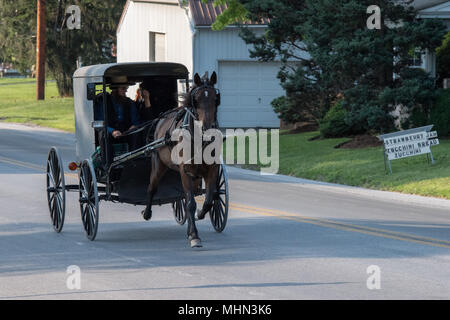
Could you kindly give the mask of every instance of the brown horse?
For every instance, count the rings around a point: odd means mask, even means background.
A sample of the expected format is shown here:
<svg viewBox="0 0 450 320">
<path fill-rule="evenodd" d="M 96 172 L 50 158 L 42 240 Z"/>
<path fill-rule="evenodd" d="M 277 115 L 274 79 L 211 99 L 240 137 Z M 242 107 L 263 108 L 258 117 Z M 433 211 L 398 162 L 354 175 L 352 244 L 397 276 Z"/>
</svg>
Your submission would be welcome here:
<svg viewBox="0 0 450 320">
<path fill-rule="evenodd" d="M 205 201 L 201 210 L 198 211 L 197 218 L 202 220 L 210 209 L 211 209 L 216 191 L 216 184 L 218 175 L 219 163 L 208 164 L 204 163 L 198 164 L 190 163 L 193 161 L 184 161 L 180 159 L 175 164 L 172 158 L 172 149 L 176 146 L 172 145 L 166 145 L 153 152 L 152 157 L 152 167 L 148 191 L 147 206 L 142 212 L 144 219 L 149 220 L 152 214 L 151 206 L 153 197 L 156 193 L 158 184 L 168 169 L 177 170 L 180 174 L 186 201 L 186 211 L 188 222 L 187 234 L 191 247 L 200 247 L 202 246 L 195 223 L 196 204 L 194 196 L 202 177 L 205 181 L 206 193 Z M 194 86 L 185 96 L 183 108 L 187 110 L 184 118 L 189 117 L 201 123 L 203 132 L 209 129 L 217 129 L 217 108 L 220 102 L 215 86 L 217 79 L 215 71 L 209 80 L 207 74 L 202 78 L 196 73 L 194 77 Z M 179 113 L 173 112 L 159 120 L 156 126 L 154 138 L 157 139 L 165 138 L 176 129 L 181 127 L 186 120 L 176 118 Z M 194 130 L 194 121 L 189 121 L 188 129 L 192 137 Z"/>
</svg>

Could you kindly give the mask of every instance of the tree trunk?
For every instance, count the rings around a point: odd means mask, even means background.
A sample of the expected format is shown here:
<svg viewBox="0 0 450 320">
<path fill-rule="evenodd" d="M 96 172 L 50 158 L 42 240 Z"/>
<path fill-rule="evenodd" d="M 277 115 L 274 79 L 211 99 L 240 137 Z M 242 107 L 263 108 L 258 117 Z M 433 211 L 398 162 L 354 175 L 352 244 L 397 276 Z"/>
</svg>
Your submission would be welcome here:
<svg viewBox="0 0 450 320">
<path fill-rule="evenodd" d="M 71 75 L 67 75 L 60 71 L 61 72 L 55 72 L 54 75 L 55 79 L 57 83 L 58 92 L 61 97 L 69 97 L 73 96 L 73 82 L 72 77 Z"/>
</svg>

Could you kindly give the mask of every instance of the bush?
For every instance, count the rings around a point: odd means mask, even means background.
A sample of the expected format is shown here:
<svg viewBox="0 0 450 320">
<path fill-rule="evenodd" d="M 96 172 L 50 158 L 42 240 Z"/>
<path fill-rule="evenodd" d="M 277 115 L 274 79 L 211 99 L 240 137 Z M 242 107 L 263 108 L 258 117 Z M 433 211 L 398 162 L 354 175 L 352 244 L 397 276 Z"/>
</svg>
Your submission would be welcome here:
<svg viewBox="0 0 450 320">
<path fill-rule="evenodd" d="M 433 130 L 437 131 L 439 136 L 450 136 L 450 89 L 445 89 L 447 90 L 441 89 L 431 112 L 431 124 L 434 124 Z"/>
<path fill-rule="evenodd" d="M 271 102 L 271 104 L 274 110 L 278 115 L 280 119 L 288 123 L 295 123 L 301 121 L 302 121 L 301 117 L 298 113 L 293 111 L 294 107 L 293 107 L 291 102 L 286 96 L 282 96 L 275 99 Z"/>
<path fill-rule="evenodd" d="M 326 138 L 339 137 L 346 136 L 349 132 L 349 127 L 345 120 L 347 116 L 347 110 L 343 106 L 342 101 L 337 103 L 328 111 L 323 119 L 319 124 L 321 136 Z"/>
</svg>

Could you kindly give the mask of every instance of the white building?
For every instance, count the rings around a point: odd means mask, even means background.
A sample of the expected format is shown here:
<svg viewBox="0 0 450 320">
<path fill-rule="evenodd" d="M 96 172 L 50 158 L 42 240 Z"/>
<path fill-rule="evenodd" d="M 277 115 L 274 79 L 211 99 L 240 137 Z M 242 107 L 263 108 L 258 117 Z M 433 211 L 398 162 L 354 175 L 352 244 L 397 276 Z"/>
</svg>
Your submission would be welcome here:
<svg viewBox="0 0 450 320">
<path fill-rule="evenodd" d="M 411 3 L 418 11 L 418 18 L 423 19 L 438 19 L 443 21 L 446 25 L 449 32 L 450 30 L 450 1 L 446 0 L 415 0 Z M 421 67 L 431 74 L 432 76 L 436 76 L 436 57 L 435 53 L 427 50 L 426 52 L 422 54 L 421 58 L 417 66 Z"/>
<path fill-rule="evenodd" d="M 218 87 L 221 91 L 221 106 L 219 107 L 218 118 L 221 127 L 256 127 L 275 128 L 280 126 L 280 121 L 272 108 L 270 102 L 284 93 L 276 76 L 281 66 L 279 62 L 261 63 L 249 57 L 249 47 L 239 36 L 239 28 L 231 26 L 221 31 L 211 31 L 211 25 L 223 10 L 221 6 L 214 8 L 211 4 L 207 5 L 198 0 L 189 0 L 187 5 L 183 5 L 183 0 L 127 0 L 117 31 L 117 62 L 163 61 L 176 62 L 186 65 L 191 73 L 191 77 L 196 73 L 202 75 L 207 71 L 211 74 L 215 70 L 218 75 Z M 265 24 L 252 24 L 249 26 L 257 32 L 263 32 Z"/>
<path fill-rule="evenodd" d="M 171 61 L 181 63 L 187 66 L 192 76 L 196 73 L 202 75 L 206 70 L 210 74 L 215 70 L 218 74 L 218 87 L 221 91 L 222 104 L 219 108 L 218 118 L 222 127 L 279 127 L 280 121 L 270 105 L 273 99 L 284 94 L 276 75 L 280 68 L 280 62 L 262 63 L 248 57 L 251 46 L 247 46 L 239 36 L 239 28 L 231 26 L 221 31 L 211 31 L 211 25 L 224 8 L 204 4 L 199 0 L 127 0 L 117 31 L 117 62 Z M 442 19 L 450 29 L 450 0 L 419 0 L 409 1 L 401 0 L 418 9 L 418 17 L 424 19 Z M 434 76 L 436 72 L 436 58 L 434 52 L 418 52 L 415 61 L 416 67 L 421 67 Z M 257 33 L 263 32 L 266 26 L 261 23 L 248 25 Z"/>
</svg>

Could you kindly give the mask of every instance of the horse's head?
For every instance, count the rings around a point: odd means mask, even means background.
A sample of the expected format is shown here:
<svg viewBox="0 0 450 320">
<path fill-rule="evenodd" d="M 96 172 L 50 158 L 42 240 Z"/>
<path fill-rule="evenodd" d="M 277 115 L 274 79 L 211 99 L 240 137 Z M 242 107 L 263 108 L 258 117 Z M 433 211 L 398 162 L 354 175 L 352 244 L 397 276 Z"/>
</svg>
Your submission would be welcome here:
<svg viewBox="0 0 450 320">
<path fill-rule="evenodd" d="M 202 78 L 196 73 L 194 77 L 194 86 L 191 91 L 191 103 L 197 115 L 197 120 L 201 122 L 203 130 L 207 130 L 213 128 L 218 128 L 217 117 L 217 109 L 220 103 L 220 94 L 218 90 L 213 87 L 217 81 L 217 76 L 215 71 L 209 79 L 207 74 Z"/>
</svg>

